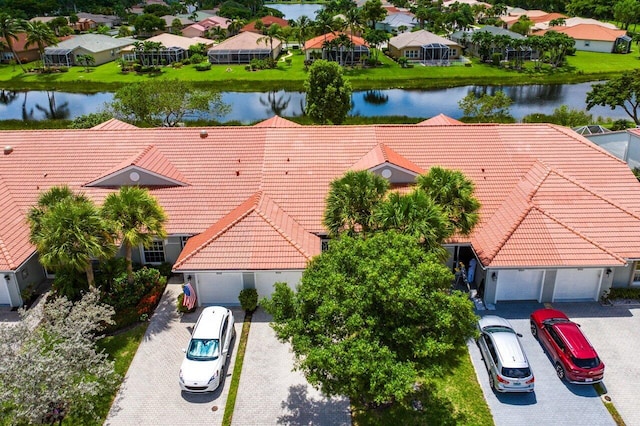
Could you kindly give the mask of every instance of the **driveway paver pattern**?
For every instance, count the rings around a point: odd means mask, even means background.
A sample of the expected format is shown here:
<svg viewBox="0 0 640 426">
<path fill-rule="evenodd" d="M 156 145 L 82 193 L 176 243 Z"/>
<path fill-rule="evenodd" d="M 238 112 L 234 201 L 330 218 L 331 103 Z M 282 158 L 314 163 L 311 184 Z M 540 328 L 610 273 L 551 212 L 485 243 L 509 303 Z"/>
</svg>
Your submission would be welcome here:
<svg viewBox="0 0 640 426">
<path fill-rule="evenodd" d="M 301 373 L 293 370 L 294 356 L 290 349 L 290 345 L 279 342 L 269 324 L 271 317 L 259 308 L 253 316 L 234 413 L 232 424 L 237 426 L 268 425 L 282 424 L 293 425 L 350 425 L 349 398 L 326 398 L 309 384 Z"/>
<path fill-rule="evenodd" d="M 236 323 L 236 338 L 225 373 L 225 380 L 215 392 L 202 394 L 194 394 L 181 392 L 178 382 L 180 365 L 184 356 L 182 349 L 186 347 L 190 338 L 190 333 L 202 309 L 201 307 L 194 313 L 179 315 L 176 310 L 176 299 L 182 290 L 180 284 L 168 284 L 165 292 L 154 314 L 144 337 L 132 362 L 105 423 L 112 426 L 123 425 L 127 426 L 138 425 L 218 425 L 222 423 L 231 375 L 233 368 L 244 317 L 244 313 L 238 308 L 232 309 Z"/>
<path fill-rule="evenodd" d="M 640 306 L 603 306 L 595 303 L 553 303 L 554 307 L 564 312 L 573 320 L 579 324 L 605 364 L 604 384 L 608 394 L 627 426 L 640 426 L 640 414 L 638 398 L 638 383 L 640 383 L 640 363 L 638 359 L 640 352 Z"/>
<path fill-rule="evenodd" d="M 540 344 L 530 333 L 529 318 L 530 313 L 544 306 L 537 303 L 498 303 L 495 311 L 480 311 L 480 315 L 497 315 L 508 319 L 518 333 L 522 334 L 521 342 L 527 356 L 535 377 L 535 392 L 522 394 L 498 394 L 490 390 L 487 371 L 475 341 L 469 342 L 469 351 L 478 376 L 478 380 L 493 415 L 496 426 L 509 425 L 584 425 L 596 426 L 615 425 L 615 423 L 592 385 L 574 385 L 563 382 L 558 379 L 553 365 Z M 605 371 L 605 381 L 608 376 Z"/>
</svg>

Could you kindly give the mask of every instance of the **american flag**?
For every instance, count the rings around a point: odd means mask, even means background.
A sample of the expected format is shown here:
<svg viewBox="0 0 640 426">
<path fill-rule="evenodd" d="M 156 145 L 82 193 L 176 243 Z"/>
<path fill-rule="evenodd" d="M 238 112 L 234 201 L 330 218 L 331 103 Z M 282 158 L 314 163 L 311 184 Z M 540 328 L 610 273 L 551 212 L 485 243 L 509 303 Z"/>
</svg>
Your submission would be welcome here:
<svg viewBox="0 0 640 426">
<path fill-rule="evenodd" d="M 192 286 L 190 282 L 187 282 L 183 287 L 184 296 L 183 301 L 183 306 L 187 307 L 190 310 L 194 308 L 196 304 L 197 299 L 195 291 Z"/>
</svg>

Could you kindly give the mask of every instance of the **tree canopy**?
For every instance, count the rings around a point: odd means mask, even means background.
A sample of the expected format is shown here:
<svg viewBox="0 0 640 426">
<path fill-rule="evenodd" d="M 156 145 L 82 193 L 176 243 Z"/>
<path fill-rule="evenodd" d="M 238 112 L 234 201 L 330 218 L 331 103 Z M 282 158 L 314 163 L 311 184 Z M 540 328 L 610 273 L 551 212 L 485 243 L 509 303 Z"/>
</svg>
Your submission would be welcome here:
<svg viewBox="0 0 640 426">
<path fill-rule="evenodd" d="M 509 108 L 512 103 L 512 99 L 502 91 L 498 91 L 493 95 L 484 93 L 477 97 L 474 92 L 470 92 L 462 99 L 458 103 L 465 117 L 472 118 L 480 122 L 499 122 L 510 118 L 509 112 Z"/>
<path fill-rule="evenodd" d="M 72 412 L 75 418 L 85 424 L 95 424 L 99 419 L 96 409 L 98 397 L 114 388 L 118 378 L 114 371 L 113 361 L 109 361 L 105 353 L 96 351 L 95 343 L 100 336 L 96 332 L 112 322 L 113 308 L 99 303 L 98 291 L 90 291 L 81 300 L 73 304 L 64 297 L 45 303 L 42 313 L 42 321 L 33 331 L 29 330 L 25 311 L 22 320 L 9 327 L 0 327 L 0 416 L 14 424 L 40 424 L 47 418 L 51 424 L 58 419 L 52 416 L 54 407 L 60 409 L 62 414 Z"/>
<path fill-rule="evenodd" d="M 351 96 L 352 92 L 351 85 L 348 81 L 344 79 L 342 69 L 338 63 L 322 60 L 317 60 L 310 66 L 309 75 L 304 84 L 306 95 L 306 114 L 310 116 L 313 120 L 321 124 L 341 124 L 346 118 L 351 108 Z"/>
<path fill-rule="evenodd" d="M 186 114 L 201 113 L 209 113 L 215 115 L 224 115 L 228 110 L 229 106 L 223 103 L 219 92 L 197 89 L 187 82 L 178 80 L 164 80 L 153 79 L 126 85 L 115 93 L 113 102 L 110 106 L 115 117 L 142 126 L 158 126 L 162 125 L 171 127 L 182 121 Z"/>
<path fill-rule="evenodd" d="M 620 107 L 632 118 L 636 125 L 640 125 L 640 119 L 638 109 L 640 105 L 640 70 L 636 70 L 625 72 L 621 75 L 612 79 L 605 83 L 597 84 L 592 85 L 592 90 L 587 93 L 587 111 L 597 105 L 602 106 L 609 106 L 612 110 L 617 107 Z"/>
<path fill-rule="evenodd" d="M 346 395 L 365 404 L 377 404 L 400 400 L 412 392 L 413 386 L 424 374 L 435 372 L 442 361 L 473 335 L 475 319 L 472 305 L 465 294 L 448 291 L 453 278 L 452 273 L 435 255 L 424 250 L 415 237 L 385 230 L 364 239 L 344 234 L 332 241 L 328 250 L 310 262 L 295 293 L 285 284 L 277 284 L 272 299 L 261 303 L 273 316 L 273 327 L 279 339 L 290 342 L 299 368 L 311 383 L 328 395 Z"/>
</svg>

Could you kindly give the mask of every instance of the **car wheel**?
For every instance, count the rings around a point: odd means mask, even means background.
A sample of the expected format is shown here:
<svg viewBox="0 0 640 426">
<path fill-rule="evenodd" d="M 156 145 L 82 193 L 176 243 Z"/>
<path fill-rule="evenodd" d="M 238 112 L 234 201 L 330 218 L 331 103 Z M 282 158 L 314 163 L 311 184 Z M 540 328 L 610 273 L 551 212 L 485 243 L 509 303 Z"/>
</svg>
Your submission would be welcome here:
<svg viewBox="0 0 640 426">
<path fill-rule="evenodd" d="M 538 332 L 536 324 L 532 321 L 530 321 L 531 335 L 532 333 L 533 337 L 537 339 L 537 332 Z"/>
<path fill-rule="evenodd" d="M 565 378 L 565 371 L 563 367 L 560 363 L 557 363 L 556 366 L 556 372 L 559 379 L 564 380 Z"/>
<path fill-rule="evenodd" d="M 491 389 L 495 391 L 495 384 L 494 379 L 492 374 L 490 372 L 489 377 L 489 384 Z"/>
</svg>

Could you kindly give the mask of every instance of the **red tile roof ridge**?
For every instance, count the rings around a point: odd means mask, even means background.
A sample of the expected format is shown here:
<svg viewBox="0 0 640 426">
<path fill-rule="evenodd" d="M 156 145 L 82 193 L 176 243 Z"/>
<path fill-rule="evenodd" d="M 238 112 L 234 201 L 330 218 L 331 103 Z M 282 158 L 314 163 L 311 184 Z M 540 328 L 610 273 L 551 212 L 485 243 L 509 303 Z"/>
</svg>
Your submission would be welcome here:
<svg viewBox="0 0 640 426">
<path fill-rule="evenodd" d="M 261 207 L 265 204 L 271 203 L 285 216 L 284 220 L 288 221 L 296 227 L 302 230 L 305 228 L 280 208 L 280 206 L 267 196 L 263 194 L 263 195 L 259 201 L 255 212 L 279 234 L 287 241 L 301 254 L 307 259 L 311 259 L 312 254 L 307 252 L 301 247 L 299 243 L 295 241 L 275 222 L 271 216 L 262 211 Z"/>
<path fill-rule="evenodd" d="M 543 215 L 550 219 L 582 239 L 586 241 L 612 257 L 618 260 L 623 264 L 627 263 L 622 257 L 611 251 L 594 240 L 583 234 L 552 215 L 543 209 L 537 206 L 533 206 L 532 209 L 535 209 Z"/>
<path fill-rule="evenodd" d="M 257 191 L 240 205 L 235 208 L 203 232 L 188 239 L 186 244 L 182 252 L 174 265 L 174 269 L 178 269 L 184 263 L 226 232 L 256 209 L 259 201 L 262 196 L 262 191 Z M 197 247 L 188 250 L 188 246 L 197 244 Z"/>
<path fill-rule="evenodd" d="M 514 233 L 526 218 L 529 214 L 532 209 L 536 208 L 533 204 L 529 204 L 520 214 L 512 224 L 496 246 L 486 258 L 489 261 L 488 264 L 495 258 L 509 240 Z"/>
<path fill-rule="evenodd" d="M 636 219 L 640 220 L 640 214 L 633 212 L 622 206 L 612 201 L 601 195 L 582 183 L 577 181 L 564 173 L 555 169 L 552 169 L 551 172 L 568 181 L 579 187 L 581 189 L 619 210 Z"/>
</svg>

